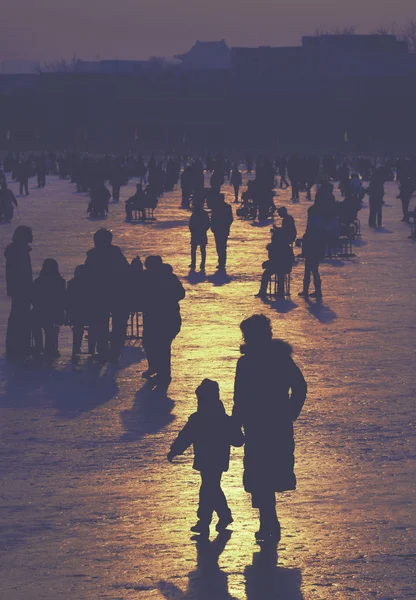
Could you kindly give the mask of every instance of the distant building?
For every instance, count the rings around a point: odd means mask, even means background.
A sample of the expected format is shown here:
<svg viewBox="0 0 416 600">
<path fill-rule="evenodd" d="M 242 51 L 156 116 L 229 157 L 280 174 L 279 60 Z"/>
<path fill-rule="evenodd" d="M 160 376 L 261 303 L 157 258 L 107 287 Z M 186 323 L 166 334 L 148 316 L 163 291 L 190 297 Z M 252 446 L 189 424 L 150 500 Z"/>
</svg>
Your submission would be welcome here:
<svg viewBox="0 0 416 600">
<path fill-rule="evenodd" d="M 223 69 L 227 70 L 231 68 L 231 51 L 225 40 L 210 42 L 202 42 L 197 40 L 193 47 L 186 53 L 174 56 L 174 58 L 181 61 L 181 67 L 185 69 L 203 70 L 212 69 L 218 70 Z"/>
<path fill-rule="evenodd" d="M 378 35 L 326 35 L 302 38 L 302 74 L 307 77 L 369 77 L 392 76 L 416 74 L 416 61 L 414 55 L 409 54 L 407 43 L 400 41 L 393 35 Z"/>
<path fill-rule="evenodd" d="M 231 64 L 234 77 L 243 81 L 249 78 L 270 77 L 297 78 L 301 76 L 301 47 L 273 47 L 263 46 L 258 48 L 242 47 L 235 47 L 231 49 Z"/>
</svg>

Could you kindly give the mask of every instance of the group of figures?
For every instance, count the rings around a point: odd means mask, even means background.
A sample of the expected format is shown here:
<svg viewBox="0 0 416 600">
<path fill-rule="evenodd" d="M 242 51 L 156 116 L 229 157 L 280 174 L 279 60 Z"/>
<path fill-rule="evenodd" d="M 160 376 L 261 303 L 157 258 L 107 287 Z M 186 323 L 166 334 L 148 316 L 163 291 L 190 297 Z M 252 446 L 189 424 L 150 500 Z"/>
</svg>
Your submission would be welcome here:
<svg viewBox="0 0 416 600">
<path fill-rule="evenodd" d="M 292 201 L 297 202 L 302 189 L 312 201 L 312 186 L 317 186 L 314 202 L 308 209 L 307 225 L 301 243 L 305 272 L 300 296 L 323 298 L 319 266 L 329 245 L 356 220 L 365 194 L 369 195 L 370 227 L 381 227 L 384 183 L 397 173 L 404 220 L 409 220 L 409 203 L 416 186 L 416 159 L 389 161 L 377 166 L 362 159 L 353 168 L 330 157 L 317 158 L 296 156 L 246 161 L 247 172 L 256 174 L 240 197 L 243 178 L 238 163 L 232 163 L 221 156 L 207 158 L 205 167 L 200 159 L 171 159 L 157 162 L 152 155 L 147 166 L 141 157 L 106 157 L 98 159 L 73 155 L 48 156 L 39 161 L 34 157 L 4 163 L 4 172 L 11 172 L 21 185 L 21 194 L 27 192 L 26 173 L 37 173 L 39 187 L 43 187 L 48 173 L 71 179 L 79 191 L 90 193 L 90 215 L 106 217 L 111 196 L 116 203 L 120 198 L 120 187 L 135 175 L 140 179 L 136 193 L 126 201 L 126 218 L 130 222 L 134 212 L 155 206 L 159 197 L 180 182 L 182 193 L 181 207 L 193 210 L 190 219 L 191 271 L 196 269 L 198 247 L 201 255 L 200 269 L 205 272 L 207 232 L 212 229 L 218 256 L 217 269 L 225 270 L 227 260 L 227 244 L 234 213 L 221 190 L 226 180 L 233 187 L 238 216 L 247 217 L 249 208 L 253 219 L 266 220 L 277 212 L 282 224 L 274 227 L 258 295 L 265 298 L 270 279 L 275 273 L 277 280 L 277 296 L 284 296 L 284 277 L 291 272 L 294 261 L 293 245 L 297 240 L 296 224 L 286 207 L 276 208 L 273 200 L 275 187 L 292 186 Z M 111 231 L 101 228 L 94 234 L 94 247 L 88 251 L 84 262 L 75 268 L 74 277 L 66 283 L 60 274 L 58 262 L 50 257 L 44 261 L 40 275 L 33 281 L 30 253 L 33 234 L 29 227 L 21 225 L 14 232 L 12 241 L 5 250 L 7 291 L 11 303 L 6 342 L 7 358 L 22 363 L 29 357 L 52 360 L 58 356 L 59 326 L 71 325 L 73 333 L 72 360 L 76 362 L 82 350 L 84 334 L 88 330 L 88 353 L 101 364 L 119 361 L 123 349 L 129 314 L 143 313 L 143 343 L 149 367 L 142 375 L 155 387 L 166 391 L 171 381 L 171 345 L 181 328 L 180 302 L 185 298 L 185 289 L 169 264 L 164 263 L 160 256 L 148 256 L 143 265 L 139 255 L 129 263 L 118 246 L 113 245 Z M 233 413 L 228 417 L 221 401 L 219 383 L 205 378 L 196 390 L 198 406 L 172 445 L 168 455 L 170 461 L 194 445 L 194 467 L 201 475 L 198 521 L 191 531 L 203 535 L 208 535 L 214 512 L 218 515 L 217 531 L 224 531 L 234 519 L 221 486 L 222 473 L 228 470 L 231 445 L 244 447 L 244 488 L 252 497 L 252 505 L 259 510 L 260 526 L 255 538 L 261 541 L 279 541 L 280 527 L 276 511 L 276 493 L 295 489 L 293 424 L 300 414 L 306 398 L 307 386 L 304 377 L 292 358 L 290 346 L 281 340 L 273 339 L 270 321 L 264 315 L 254 315 L 240 324 L 244 340 L 236 370 Z M 18 204 L 1 176 L 1 206 Z M 332 180 L 339 180 L 343 202 L 336 202 Z M 209 171 L 210 188 L 205 188 L 205 171 Z M 311 276 L 316 290 L 309 294 Z M 106 186 L 107 180 L 112 187 L 112 195 Z"/>
<path fill-rule="evenodd" d="M 129 263 L 118 246 L 112 245 L 112 233 L 104 228 L 94 234 L 94 247 L 88 251 L 85 262 L 75 268 L 74 277 L 67 284 L 60 274 L 58 263 L 50 258 L 45 260 L 38 278 L 33 281 L 30 253 L 33 239 L 32 230 L 26 226 L 18 226 L 14 233 L 12 241 L 5 250 L 7 291 L 12 303 L 8 324 L 6 342 L 6 352 L 9 360 L 21 362 L 32 356 L 39 360 L 43 356 L 50 360 L 59 357 L 58 343 L 59 327 L 64 324 L 71 325 L 73 332 L 72 360 L 77 361 L 86 328 L 88 329 L 88 352 L 102 364 L 108 361 L 118 363 L 124 344 L 128 319 L 131 312 L 143 312 L 143 344 L 146 352 L 149 368 L 142 376 L 153 380 L 153 384 L 167 389 L 171 380 L 171 343 L 181 329 L 179 302 L 185 297 L 185 290 L 169 264 L 164 263 L 160 256 L 147 256 L 144 266 L 138 256 Z M 109 329 L 111 319 L 111 335 Z"/>
</svg>

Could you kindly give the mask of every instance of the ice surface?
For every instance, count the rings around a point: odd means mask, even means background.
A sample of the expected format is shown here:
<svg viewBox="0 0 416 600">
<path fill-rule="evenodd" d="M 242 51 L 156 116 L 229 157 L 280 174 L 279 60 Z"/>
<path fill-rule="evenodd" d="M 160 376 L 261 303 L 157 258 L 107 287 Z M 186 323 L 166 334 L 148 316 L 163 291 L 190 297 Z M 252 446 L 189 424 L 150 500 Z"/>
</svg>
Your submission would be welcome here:
<svg viewBox="0 0 416 600">
<path fill-rule="evenodd" d="M 212 236 L 208 248 L 207 277 L 188 276 L 189 252 L 188 212 L 181 210 L 179 189 L 161 198 L 155 223 L 131 225 L 124 222 L 124 200 L 134 192 L 135 180 L 122 189 L 120 204 L 112 204 L 106 222 L 87 220 L 87 196 L 76 193 L 70 184 L 50 177 L 45 190 L 37 190 L 32 179 L 29 198 L 18 198 L 22 221 L 34 229 L 32 260 L 35 275 L 46 257 L 57 258 L 63 276 L 69 280 L 76 265 L 84 261 L 95 230 L 103 225 L 113 229 L 115 244 L 119 244 L 129 259 L 159 252 L 174 268 L 186 287 L 187 297 L 182 303 L 183 328 L 173 347 L 173 380 L 167 400 L 145 392 L 140 374 L 147 366 L 140 348 L 126 348 L 120 369 L 73 367 L 70 363 L 70 329 L 61 329 L 61 360 L 52 368 L 13 369 L 2 360 L 1 389 L 0 596 L 1 600 L 120 599 L 219 600 L 230 598 L 253 600 L 344 599 L 404 600 L 415 597 L 414 425 L 415 275 L 415 248 L 408 225 L 400 222 L 401 214 L 396 185 L 388 183 L 382 231 L 367 228 L 368 207 L 360 211 L 363 237 L 354 244 L 356 258 L 324 262 L 322 266 L 324 300 L 321 306 L 298 299 L 304 264 L 296 266 L 292 274 L 292 301 L 264 304 L 255 297 L 270 228 L 236 220 L 232 227 L 229 248 L 228 279 L 215 276 L 216 257 Z M 242 318 L 261 311 L 272 319 L 275 333 L 291 343 L 309 384 L 308 401 L 296 426 L 298 491 L 280 496 L 277 506 L 283 529 L 276 568 L 269 567 L 254 542 L 257 516 L 241 486 L 242 449 L 233 449 L 230 472 L 224 475 L 224 488 L 235 516 L 234 531 L 224 548 L 198 546 L 190 537 L 189 527 L 194 524 L 199 480 L 188 453 L 171 465 L 164 459 L 171 442 L 195 406 L 194 389 L 205 376 L 218 380 L 226 407 L 231 409 L 234 372 L 241 339 L 238 326 Z M 302 234 L 309 202 L 291 205 L 289 192 L 280 192 L 275 204 L 288 206 Z M 0 332 L 2 348 L 9 306 L 4 283 L 4 257 L 0 253 Z M 0 247 L 5 247 L 19 221 L 17 215 L 12 225 L 0 225 Z M 232 201 L 231 187 L 226 186 L 228 201 Z"/>
</svg>

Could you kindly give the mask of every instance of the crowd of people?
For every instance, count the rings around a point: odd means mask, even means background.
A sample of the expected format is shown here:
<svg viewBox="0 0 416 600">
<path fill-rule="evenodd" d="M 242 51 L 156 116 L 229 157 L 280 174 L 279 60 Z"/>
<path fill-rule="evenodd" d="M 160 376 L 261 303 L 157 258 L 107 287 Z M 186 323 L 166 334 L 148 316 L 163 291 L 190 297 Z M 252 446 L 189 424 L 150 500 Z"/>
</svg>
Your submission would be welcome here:
<svg viewBox="0 0 416 600">
<path fill-rule="evenodd" d="M 182 208 L 193 210 L 189 220 L 191 271 L 196 269 L 198 248 L 200 252 L 200 271 L 205 272 L 208 231 L 213 233 L 218 260 L 217 270 L 226 270 L 227 243 L 234 218 L 231 204 L 226 202 L 223 187 L 227 181 L 233 190 L 237 216 L 265 221 L 278 215 L 281 224 L 272 226 L 258 297 L 265 298 L 271 278 L 276 275 L 277 297 L 285 297 L 285 279 L 294 266 L 294 245 L 300 244 L 304 261 L 303 287 L 298 296 L 323 298 L 319 264 L 341 235 L 347 235 L 356 224 L 365 194 L 369 197 L 369 227 L 382 227 L 382 212 L 385 182 L 396 178 L 405 222 L 410 220 L 410 199 L 416 188 L 416 159 L 411 157 L 374 163 L 364 157 L 349 163 L 330 156 L 319 157 L 294 155 L 288 157 L 245 159 L 245 168 L 249 178 L 246 189 L 239 195 L 243 182 L 241 161 L 230 161 L 220 154 L 205 158 L 176 157 L 157 161 L 153 154 L 147 162 L 140 156 L 97 157 L 53 153 L 40 156 L 8 156 L 3 163 L 4 171 L 19 183 L 21 195 L 29 193 L 28 177 L 36 175 L 39 188 L 45 187 L 47 175 L 57 175 L 74 183 L 79 191 L 90 195 L 88 211 L 92 217 L 105 218 L 110 201 L 119 202 L 121 187 L 132 177 L 138 177 L 135 194 L 125 202 L 126 221 L 131 221 L 136 211 L 144 221 L 146 208 L 155 208 L 160 197 L 180 183 Z M 73 278 L 67 283 L 60 274 L 58 262 L 50 257 L 44 260 L 39 276 L 33 280 L 30 252 L 34 234 L 29 226 L 20 225 L 15 229 L 12 240 L 5 250 L 7 294 L 11 299 L 11 310 L 7 328 L 6 351 L 9 361 L 23 362 L 28 358 L 53 360 L 59 356 L 59 327 L 70 324 L 73 333 L 72 360 L 78 362 L 86 331 L 90 358 L 102 365 L 107 362 L 118 363 L 124 346 L 128 320 L 131 313 L 143 313 L 143 342 L 149 367 L 141 375 L 155 387 L 167 390 L 171 381 L 171 344 L 181 330 L 180 302 L 186 297 L 184 287 L 169 265 L 158 255 L 148 256 L 143 263 L 138 255 L 129 263 L 108 229 L 98 229 L 84 262 L 76 266 Z M 256 539 L 279 541 L 280 527 L 276 512 L 276 493 L 295 489 L 293 425 L 305 402 L 307 387 L 301 372 L 291 357 L 292 350 L 284 341 L 273 338 L 270 321 L 264 315 L 254 315 L 240 324 L 245 343 L 236 370 L 233 415 L 228 417 L 221 401 L 219 383 L 205 378 L 196 390 L 198 406 L 172 445 L 168 455 L 169 462 L 193 444 L 194 450 L 194 467 L 201 475 L 198 521 L 191 531 L 207 536 L 214 512 L 218 515 L 217 531 L 223 531 L 234 520 L 221 486 L 222 473 L 228 470 L 231 445 L 244 446 L 244 488 L 251 495 L 253 507 L 258 508 L 260 524 Z M 306 201 L 315 201 L 308 207 L 306 230 L 299 240 L 295 220 L 286 207 L 276 207 L 274 201 L 275 189 L 290 187 L 292 202 L 298 202 L 303 191 Z M 0 171 L 0 220 L 11 221 L 18 202 Z M 337 201 L 334 194 L 334 182 L 338 182 L 343 201 Z M 315 291 L 309 291 L 312 277 Z M 209 187 L 204 186 L 208 172 Z"/>
</svg>

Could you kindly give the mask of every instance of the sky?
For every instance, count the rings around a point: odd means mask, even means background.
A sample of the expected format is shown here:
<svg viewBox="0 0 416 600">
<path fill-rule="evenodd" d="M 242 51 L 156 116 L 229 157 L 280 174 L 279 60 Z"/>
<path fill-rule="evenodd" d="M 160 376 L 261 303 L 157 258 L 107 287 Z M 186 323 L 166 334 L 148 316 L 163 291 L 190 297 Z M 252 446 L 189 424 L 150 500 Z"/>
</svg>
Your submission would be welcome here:
<svg viewBox="0 0 416 600">
<path fill-rule="evenodd" d="M 248 46 L 269 45 L 274 46 L 299 45 L 302 35 L 313 34 L 315 28 L 330 29 L 339 26 L 355 25 L 358 33 L 369 33 L 381 25 L 386 26 L 394 22 L 401 24 L 409 17 L 416 17 L 416 0 L 305 0 L 1 0 L 0 37 L 0 60 L 51 60 L 75 56 L 87 60 L 111 58 L 144 60 L 151 56 L 170 56 L 187 51 L 197 39 L 204 41 L 225 39 L 230 46 Z"/>
</svg>

